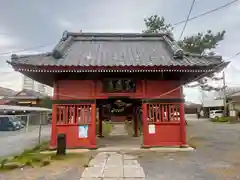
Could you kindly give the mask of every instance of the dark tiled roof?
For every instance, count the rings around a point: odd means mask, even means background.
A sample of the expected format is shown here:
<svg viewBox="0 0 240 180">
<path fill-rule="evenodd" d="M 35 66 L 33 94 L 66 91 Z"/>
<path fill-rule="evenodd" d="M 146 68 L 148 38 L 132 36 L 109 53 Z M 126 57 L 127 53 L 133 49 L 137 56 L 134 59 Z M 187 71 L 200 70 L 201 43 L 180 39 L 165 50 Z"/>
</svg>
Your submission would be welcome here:
<svg viewBox="0 0 240 180">
<path fill-rule="evenodd" d="M 16 94 L 17 93 L 13 90 L 8 88 L 0 87 L 0 96 L 6 97 L 11 96 Z"/>
<path fill-rule="evenodd" d="M 43 54 L 22 56 L 12 55 L 11 64 L 25 64 L 37 66 L 90 66 L 205 66 L 220 64 L 222 61 L 221 57 L 213 56 L 202 56 L 193 54 L 185 53 L 179 48 L 171 36 L 167 34 L 139 34 L 99 33 L 73 33 L 65 32 L 61 40 L 52 52 Z"/>
<path fill-rule="evenodd" d="M 44 97 L 45 97 L 45 95 L 39 92 L 37 92 L 32 90 L 26 89 L 24 89 L 22 90 L 13 96 L 8 98 L 13 99 L 40 99 Z"/>
</svg>

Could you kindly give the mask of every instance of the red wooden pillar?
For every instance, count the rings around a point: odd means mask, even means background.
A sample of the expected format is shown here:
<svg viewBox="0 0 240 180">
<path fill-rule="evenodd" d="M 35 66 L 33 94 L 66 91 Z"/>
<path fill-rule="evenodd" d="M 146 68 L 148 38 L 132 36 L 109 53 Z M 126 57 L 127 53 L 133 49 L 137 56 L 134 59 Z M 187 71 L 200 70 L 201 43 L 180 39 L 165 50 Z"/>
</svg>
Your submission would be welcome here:
<svg viewBox="0 0 240 180">
<path fill-rule="evenodd" d="M 51 147 L 55 148 L 57 144 L 57 126 L 56 128 L 57 120 L 57 106 L 58 105 L 54 104 L 52 106 L 52 119 L 51 132 L 51 136 L 50 147 Z"/>
<path fill-rule="evenodd" d="M 134 137 L 138 137 L 138 127 L 139 129 L 138 124 L 138 120 L 137 116 L 138 118 L 137 113 L 137 109 L 138 108 L 134 107 L 134 117 L 133 115 L 134 119 Z"/>
<path fill-rule="evenodd" d="M 185 116 L 184 107 L 184 103 L 182 103 L 184 102 L 180 103 L 180 126 L 181 140 L 182 145 L 186 145 L 186 129 Z"/>
<path fill-rule="evenodd" d="M 99 108 L 99 113 L 98 126 L 98 137 L 104 137 L 102 133 L 102 128 L 103 114 L 103 110 L 101 105 Z"/>
<path fill-rule="evenodd" d="M 142 126 L 143 132 L 143 147 L 149 147 L 149 145 L 147 143 L 148 129 L 147 114 L 147 105 L 148 104 L 144 103 L 142 105 L 142 120 L 143 128 Z"/>
<path fill-rule="evenodd" d="M 89 136 L 91 144 L 89 147 L 90 148 L 96 148 L 96 104 L 91 104 L 91 127 L 90 138 Z"/>
</svg>

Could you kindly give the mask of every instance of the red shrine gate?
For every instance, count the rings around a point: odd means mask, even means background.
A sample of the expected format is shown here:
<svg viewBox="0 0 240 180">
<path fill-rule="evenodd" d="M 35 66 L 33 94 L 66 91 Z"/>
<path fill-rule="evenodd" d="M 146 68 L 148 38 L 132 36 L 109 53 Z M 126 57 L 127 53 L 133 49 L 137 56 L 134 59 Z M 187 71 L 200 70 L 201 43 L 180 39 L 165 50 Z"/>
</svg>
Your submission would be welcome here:
<svg viewBox="0 0 240 180">
<path fill-rule="evenodd" d="M 143 147 L 162 146 L 170 146 L 185 145 L 186 143 L 185 131 L 184 108 L 184 103 L 165 104 L 167 103 L 142 103 L 142 121 L 143 127 L 142 127 L 144 136 L 143 141 Z M 57 113 L 53 115 L 52 123 L 57 125 L 52 127 L 52 134 L 66 134 L 68 148 L 84 147 L 91 148 L 97 148 L 96 139 L 96 104 L 60 104 L 58 105 L 54 105 L 53 111 Z M 87 137 L 78 137 L 81 132 L 80 126 L 87 127 Z M 55 141 L 51 144 L 56 146 L 56 137 Z"/>
<path fill-rule="evenodd" d="M 145 103 L 142 105 L 143 111 L 142 115 L 143 117 L 144 141 L 144 145 L 145 147 L 160 146 L 177 146 L 186 145 L 186 139 L 185 134 L 186 134 L 184 114 L 184 103 L 182 102 L 180 103 Z"/>
<path fill-rule="evenodd" d="M 141 118 L 143 134 L 143 147 L 164 146 L 178 146 L 186 144 L 186 134 L 184 114 L 184 97 L 182 91 L 182 84 L 189 82 L 201 75 L 210 75 L 217 70 L 220 70 L 227 66 L 228 62 L 223 62 L 222 58 L 218 56 L 203 56 L 184 52 L 169 34 L 165 33 L 151 34 L 137 34 L 129 33 L 125 34 L 117 33 L 76 33 L 64 32 L 63 36 L 58 44 L 52 52 L 35 55 L 26 55 L 22 56 L 12 55 L 10 63 L 14 69 L 39 82 L 54 87 L 52 121 L 51 146 L 56 148 L 57 144 L 57 138 L 59 134 L 66 134 L 67 148 L 76 148 L 80 147 L 89 148 L 97 148 L 96 135 L 96 128 L 99 128 L 99 135 L 101 136 L 103 116 L 101 108 L 105 105 L 109 103 L 111 98 L 116 99 L 124 98 L 130 101 L 137 101 L 138 103 L 132 105 L 132 113 L 128 114 L 135 122 L 135 136 L 138 135 L 138 126 Z M 141 116 L 137 117 L 135 111 L 141 109 Z M 97 117 L 97 109 L 100 109 L 98 119 L 98 127 L 96 127 Z M 111 109 L 116 104 L 110 103 Z M 120 120 L 122 117 L 114 117 Z"/>
<path fill-rule="evenodd" d="M 69 148 L 84 147 L 92 148 L 96 148 L 96 105 L 94 104 L 57 104 L 59 105 L 54 105 L 53 110 L 54 113 L 52 119 L 52 124 L 54 124 L 54 126 L 52 126 L 52 134 L 65 134 L 66 136 L 67 147 Z M 80 131 L 83 130 L 87 131 L 87 135 L 84 137 L 79 137 Z M 57 138 L 56 137 L 52 139 L 51 146 L 56 147 L 57 143 Z M 87 126 L 87 130 L 83 129 Z M 84 127 L 81 130 L 80 127 Z"/>
<path fill-rule="evenodd" d="M 126 92 L 122 94 L 118 92 L 115 93 L 103 92 L 99 90 L 98 85 L 104 85 L 99 81 L 91 82 L 83 80 L 61 81 L 56 81 L 56 85 L 54 99 L 59 99 L 56 105 L 54 103 L 52 123 L 52 136 L 51 147 L 57 147 L 57 134 L 66 134 L 67 148 L 75 148 L 80 147 L 93 148 L 97 148 L 96 133 L 96 129 L 99 128 L 99 136 L 102 136 L 102 122 L 104 117 L 101 111 L 102 109 L 100 105 L 105 103 L 98 102 L 98 99 L 94 100 L 80 100 L 76 102 L 72 100 L 72 96 L 77 95 L 81 97 L 85 96 L 90 98 L 95 97 L 99 97 L 109 103 L 109 96 L 113 95 L 115 99 L 120 99 L 128 97 L 129 102 L 141 102 L 133 108 L 132 114 L 134 123 L 135 136 L 139 136 L 138 127 L 142 123 L 143 139 L 143 147 L 164 146 L 179 146 L 187 144 L 185 136 L 186 132 L 185 128 L 184 111 L 184 100 L 181 93 L 181 86 L 170 94 L 165 92 L 172 91 L 177 86 L 179 82 L 170 82 L 158 81 L 142 80 L 136 82 L 136 92 Z M 138 106 L 141 108 L 141 123 L 134 112 Z M 151 99 L 152 98 L 147 99 L 146 97 L 158 97 L 165 93 L 164 98 L 158 99 L 157 98 Z M 161 83 L 165 87 L 156 86 L 156 84 Z M 98 118 L 97 116 L 97 108 L 100 109 Z M 73 102 L 66 104 L 60 102 L 68 102 Z M 99 119 L 97 127 L 96 125 L 97 119 Z M 127 118 L 127 114 L 122 114 Z M 70 87 L 74 85 L 74 89 Z M 122 116 L 118 118 L 121 119 Z"/>
</svg>

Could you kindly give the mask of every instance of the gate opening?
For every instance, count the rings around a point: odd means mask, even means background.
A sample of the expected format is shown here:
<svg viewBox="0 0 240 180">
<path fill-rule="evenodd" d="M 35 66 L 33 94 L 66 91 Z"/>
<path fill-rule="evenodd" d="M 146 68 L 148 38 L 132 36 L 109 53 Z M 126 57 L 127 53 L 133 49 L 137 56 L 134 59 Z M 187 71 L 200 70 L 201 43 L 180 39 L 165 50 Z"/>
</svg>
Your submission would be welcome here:
<svg viewBox="0 0 240 180">
<path fill-rule="evenodd" d="M 111 98 L 107 99 L 97 100 L 97 110 L 98 114 L 97 119 L 97 143 L 98 147 L 104 147 L 129 146 L 140 147 L 142 143 L 142 127 L 141 104 L 141 100 L 117 97 L 118 98 Z M 110 132 L 108 128 L 111 128 Z"/>
</svg>

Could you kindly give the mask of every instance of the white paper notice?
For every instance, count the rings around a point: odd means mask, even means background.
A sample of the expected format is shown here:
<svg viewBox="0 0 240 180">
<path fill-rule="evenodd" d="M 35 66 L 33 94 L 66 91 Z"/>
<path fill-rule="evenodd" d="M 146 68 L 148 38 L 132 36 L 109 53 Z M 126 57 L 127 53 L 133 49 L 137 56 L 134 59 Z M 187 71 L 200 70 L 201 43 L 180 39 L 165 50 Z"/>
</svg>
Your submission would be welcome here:
<svg viewBox="0 0 240 180">
<path fill-rule="evenodd" d="M 80 124 L 79 129 L 79 133 L 78 131 L 79 135 L 79 138 L 88 138 L 88 126 L 87 125 L 81 126 Z"/>
<path fill-rule="evenodd" d="M 150 124 L 149 126 L 148 124 L 149 134 L 155 134 L 155 125 L 154 124 Z"/>
</svg>

